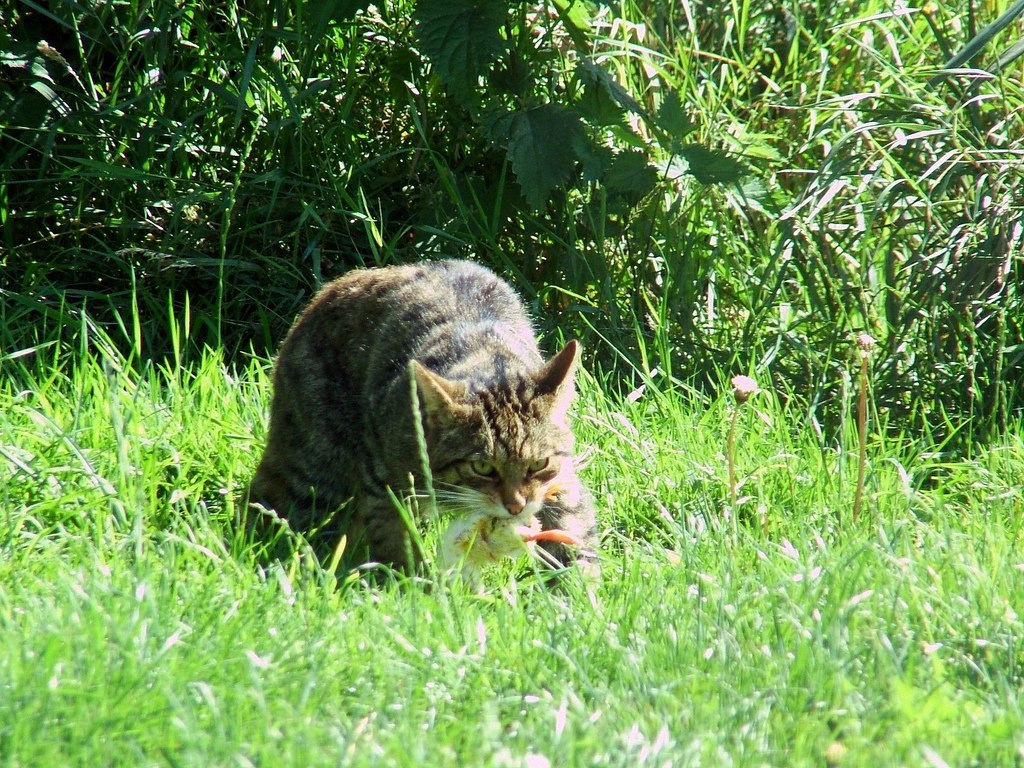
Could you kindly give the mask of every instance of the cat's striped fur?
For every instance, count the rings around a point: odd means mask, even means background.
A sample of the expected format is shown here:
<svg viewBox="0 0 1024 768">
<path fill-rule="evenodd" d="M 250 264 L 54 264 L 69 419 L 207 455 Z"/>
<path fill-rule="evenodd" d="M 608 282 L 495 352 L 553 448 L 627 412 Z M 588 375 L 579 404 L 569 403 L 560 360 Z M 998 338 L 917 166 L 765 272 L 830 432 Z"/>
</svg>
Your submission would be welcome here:
<svg viewBox="0 0 1024 768">
<path fill-rule="evenodd" d="M 400 498 L 425 486 L 416 434 L 411 376 L 415 381 L 438 505 L 457 515 L 484 515 L 526 522 L 538 516 L 542 529 L 563 528 L 584 544 L 577 553 L 557 544 L 544 544 L 560 562 L 592 555 L 595 532 L 593 505 L 576 472 L 573 438 L 567 419 L 579 349 L 573 341 L 547 363 L 541 357 L 529 319 L 514 290 L 488 270 L 470 262 L 444 261 L 352 272 L 324 286 L 295 323 L 282 345 L 276 364 L 268 443 L 250 488 L 250 499 L 272 509 L 298 530 L 320 529 L 331 540 L 343 534 L 368 559 L 403 567 L 416 564 L 421 555 L 412 550 L 406 528 L 388 490 Z"/>
</svg>

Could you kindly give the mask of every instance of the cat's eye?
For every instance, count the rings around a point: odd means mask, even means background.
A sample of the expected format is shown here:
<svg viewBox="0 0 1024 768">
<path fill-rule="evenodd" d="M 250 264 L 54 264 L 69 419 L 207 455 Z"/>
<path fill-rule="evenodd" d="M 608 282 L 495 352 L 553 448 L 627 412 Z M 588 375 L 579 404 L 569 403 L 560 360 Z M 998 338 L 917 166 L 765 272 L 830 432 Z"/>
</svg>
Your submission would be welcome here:
<svg viewBox="0 0 1024 768">
<path fill-rule="evenodd" d="M 529 474 L 533 475 L 542 472 L 550 467 L 551 463 L 551 457 L 546 458 L 535 461 L 528 465 L 527 470 Z"/>
<path fill-rule="evenodd" d="M 470 469 L 473 473 L 482 477 L 492 477 L 496 476 L 497 472 L 496 468 L 492 462 L 484 459 L 474 459 L 469 462 Z"/>
</svg>

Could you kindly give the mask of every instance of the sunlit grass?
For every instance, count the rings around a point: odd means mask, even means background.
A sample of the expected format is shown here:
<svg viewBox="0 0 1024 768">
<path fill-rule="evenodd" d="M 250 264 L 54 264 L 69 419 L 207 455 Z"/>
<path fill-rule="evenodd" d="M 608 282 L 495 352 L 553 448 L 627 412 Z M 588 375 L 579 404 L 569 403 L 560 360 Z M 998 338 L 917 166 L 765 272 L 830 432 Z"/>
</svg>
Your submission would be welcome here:
<svg viewBox="0 0 1024 768">
<path fill-rule="evenodd" d="M 586 205 L 581 192 L 542 211 L 518 211 L 484 184 L 493 149 L 453 112 L 424 65 L 404 58 L 415 43 L 410 2 L 388 3 L 347 25 L 282 2 L 198 12 L 187 3 L 98 4 L 48 41 L 70 58 L 82 46 L 81 87 L 55 57 L 42 61 L 49 74 L 16 66 L 39 42 L 18 27 L 2 75 L 38 101 L 51 88 L 59 127 L 4 134 L 0 219 L 0 755 L 3 765 L 750 766 L 1019 765 L 1023 748 L 1024 432 L 1019 421 L 1022 79 L 1019 58 L 991 78 L 979 69 L 936 73 L 971 36 L 966 2 L 919 8 L 846 0 L 828 6 L 627 2 L 596 18 L 593 58 L 651 111 L 675 91 L 700 143 L 744 159 L 762 188 L 711 188 L 674 176 L 636 210 Z M 550 591 L 523 563 L 487 575 L 487 592 L 322 570 L 299 542 L 279 561 L 234 525 L 236 492 L 249 480 L 263 441 L 271 364 L 260 350 L 272 349 L 315 284 L 354 264 L 469 253 L 502 269 L 528 299 L 543 332 L 583 335 L 588 354 L 576 425 L 603 532 L 602 582 L 573 579 Z M 728 381 L 737 373 L 753 374 L 763 390 L 736 412 Z M 973 62 L 986 67 L 1020 35 L 1019 18 Z M 862 369 L 851 339 L 862 331 L 880 339 L 870 370 Z M 973 7 L 975 20 L 997 18 L 1014 4 L 1003 0 Z M 872 385 L 861 411 L 859 383 Z"/>
<path fill-rule="evenodd" d="M 824 445 L 799 409 L 787 408 L 768 390 L 751 400 L 736 443 L 737 526 L 726 520 L 731 491 L 725 454 L 732 395 L 708 401 L 665 384 L 613 400 L 585 379 L 576 419 L 604 531 L 603 579 L 597 586 L 573 579 L 551 592 L 528 574 L 491 574 L 486 595 L 398 582 L 334 581 L 306 558 L 269 563 L 232 525 L 232 491 L 247 479 L 259 451 L 267 383 L 265 360 L 231 372 L 211 353 L 194 367 L 131 370 L 122 359 L 74 355 L 73 373 L 22 359 L 0 386 L 0 584 L 0 751 L 11 764 L 209 765 L 251 763 L 330 765 L 522 764 L 529 759 L 572 765 L 821 764 L 826 755 L 842 764 L 1011 763 L 1021 744 L 1021 539 L 1024 442 L 1018 432 L 969 461 L 941 464 L 926 445 L 872 440 L 861 519 L 853 521 L 857 434 L 852 424 L 842 445 Z"/>
</svg>

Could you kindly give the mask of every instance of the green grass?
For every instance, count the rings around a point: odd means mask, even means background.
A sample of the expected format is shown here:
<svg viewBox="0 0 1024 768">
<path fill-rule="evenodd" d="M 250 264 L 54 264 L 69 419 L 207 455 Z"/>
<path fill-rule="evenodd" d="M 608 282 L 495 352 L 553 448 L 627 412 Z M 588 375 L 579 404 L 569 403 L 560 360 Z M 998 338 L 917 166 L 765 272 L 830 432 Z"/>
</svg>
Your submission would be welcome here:
<svg viewBox="0 0 1024 768">
<path fill-rule="evenodd" d="M 1023 759 L 1024 474 L 1021 186 L 1024 68 L 1011 54 L 1024 24 L 1017 2 L 961 0 L 899 12 L 881 0 L 778 4 L 632 1 L 593 11 L 584 49 L 534 35 L 532 14 L 518 28 L 533 75 L 530 99 L 571 104 L 577 62 L 589 57 L 653 115 L 679 97 L 671 124 L 694 123 L 685 140 L 738 157 L 754 171 L 745 188 L 704 185 L 674 166 L 680 148 L 654 141 L 634 114 L 625 125 L 591 126 L 607 146 L 644 153 L 659 177 L 655 189 L 633 200 L 579 173 L 542 209 L 525 204 L 505 155 L 423 59 L 411 14 L 424 0 L 395 0 L 345 22 L 345 2 L 333 19 L 293 0 L 254 3 L 130 2 L 0 6 L 0 766 L 545 765 L 1021 766 Z M 485 595 L 405 581 L 326 573 L 303 552 L 278 562 L 233 528 L 235 492 L 248 480 L 260 451 L 269 392 L 269 354 L 315 285 L 353 265 L 468 254 L 502 270 L 527 297 L 544 333 L 582 336 L 594 376 L 583 381 L 577 424 L 604 531 L 603 580 L 549 590 L 522 564 L 491 575 Z M 858 468 L 853 333 L 876 336 L 864 506 L 854 520 Z M 735 506 L 725 456 L 733 405 L 724 385 L 735 372 L 755 374 L 764 389 L 737 416 Z M 940 66 L 981 43 L 969 69 L 937 77 Z M 1005 13 L 1014 23 L 999 33 L 984 26 Z"/>
<path fill-rule="evenodd" d="M 5 361 L 0 401 L 0 765 L 349 765 L 738 765 L 1019 765 L 1022 738 L 1024 560 L 1021 556 L 1024 435 L 1018 425 L 1004 441 L 955 462 L 921 435 L 871 439 L 864 513 L 852 522 L 857 440 L 849 412 L 841 443 L 824 446 L 802 412 L 764 391 L 744 406 L 737 441 L 740 520 L 723 519 L 729 495 L 724 450 L 732 398 L 705 399 L 654 381 L 639 396 L 611 398 L 589 377 L 578 405 L 578 427 L 604 530 L 603 580 L 591 586 L 574 579 L 552 592 L 523 570 L 493 575 L 484 596 L 396 580 L 370 584 L 353 577 L 337 581 L 303 558 L 270 564 L 230 524 L 232 491 L 245 481 L 259 453 L 268 383 L 265 359 L 231 371 L 212 352 L 192 367 L 141 368 L 111 351 Z"/>
</svg>

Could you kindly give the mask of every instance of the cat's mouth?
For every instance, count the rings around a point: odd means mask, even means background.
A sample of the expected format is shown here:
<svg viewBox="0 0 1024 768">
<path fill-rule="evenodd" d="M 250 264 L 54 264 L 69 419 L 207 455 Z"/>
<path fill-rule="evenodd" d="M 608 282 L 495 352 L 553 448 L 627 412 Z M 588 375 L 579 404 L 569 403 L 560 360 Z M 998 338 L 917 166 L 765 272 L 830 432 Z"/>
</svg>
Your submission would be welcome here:
<svg viewBox="0 0 1024 768">
<path fill-rule="evenodd" d="M 513 527 L 522 526 L 531 526 L 536 520 L 536 515 L 539 510 L 539 505 L 528 504 L 518 515 L 510 515 L 505 511 L 490 516 L 496 520 L 495 524 L 510 525 Z"/>
<path fill-rule="evenodd" d="M 451 564 L 463 560 L 474 567 L 513 556 L 524 551 L 527 536 L 540 532 L 540 523 L 533 512 L 523 512 L 516 516 L 481 514 L 461 516 L 450 524 L 443 537 L 446 560 Z"/>
<path fill-rule="evenodd" d="M 533 510 L 525 510 L 517 515 L 499 514 L 489 515 L 485 514 L 477 529 L 485 543 L 496 542 L 510 542 L 514 539 L 517 541 L 540 531 L 540 522 Z"/>
</svg>

